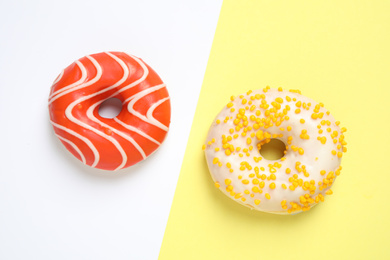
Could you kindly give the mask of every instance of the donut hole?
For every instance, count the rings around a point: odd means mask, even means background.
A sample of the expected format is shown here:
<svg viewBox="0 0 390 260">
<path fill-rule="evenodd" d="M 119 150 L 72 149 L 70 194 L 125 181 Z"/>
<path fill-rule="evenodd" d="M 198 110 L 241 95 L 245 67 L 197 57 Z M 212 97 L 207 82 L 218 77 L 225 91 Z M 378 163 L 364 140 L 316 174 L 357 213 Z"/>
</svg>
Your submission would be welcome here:
<svg viewBox="0 0 390 260">
<path fill-rule="evenodd" d="M 272 138 L 269 143 L 262 144 L 259 151 L 260 153 L 265 159 L 270 160 L 277 160 L 281 159 L 284 155 L 286 150 L 286 146 L 284 142 L 278 139 Z"/>
<path fill-rule="evenodd" d="M 102 103 L 99 108 L 98 113 L 101 117 L 111 119 L 116 117 L 121 112 L 122 108 L 122 102 L 120 99 L 116 98 L 109 98 Z"/>
</svg>

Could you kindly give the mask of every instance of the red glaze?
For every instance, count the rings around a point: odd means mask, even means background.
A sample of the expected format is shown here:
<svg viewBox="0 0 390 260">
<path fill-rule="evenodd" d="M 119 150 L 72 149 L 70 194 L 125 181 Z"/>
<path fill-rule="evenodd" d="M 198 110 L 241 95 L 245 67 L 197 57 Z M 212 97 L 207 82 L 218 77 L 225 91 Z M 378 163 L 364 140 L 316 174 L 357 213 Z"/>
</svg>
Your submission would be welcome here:
<svg viewBox="0 0 390 260">
<path fill-rule="evenodd" d="M 117 170 L 131 166 L 144 159 L 156 150 L 165 139 L 170 123 L 170 104 L 168 91 L 159 76 L 145 63 L 139 58 L 120 52 L 109 52 L 89 55 L 76 61 L 69 66 L 57 77 L 52 86 L 49 98 L 49 109 L 51 122 L 56 134 L 64 145 L 73 155 L 84 163 L 93 167 L 106 170 Z M 101 117 L 98 112 L 100 104 L 110 98 L 119 98 L 123 103 L 121 112 L 114 118 L 110 119 Z"/>
</svg>

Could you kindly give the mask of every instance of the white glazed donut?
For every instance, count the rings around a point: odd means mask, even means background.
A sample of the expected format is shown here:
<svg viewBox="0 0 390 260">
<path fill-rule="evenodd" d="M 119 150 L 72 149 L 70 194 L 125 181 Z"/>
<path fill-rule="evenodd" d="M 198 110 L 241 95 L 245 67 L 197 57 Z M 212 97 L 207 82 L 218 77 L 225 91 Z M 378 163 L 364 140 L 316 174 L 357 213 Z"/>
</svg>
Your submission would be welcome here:
<svg viewBox="0 0 390 260">
<path fill-rule="evenodd" d="M 340 128 L 339 124 L 324 107 L 322 103 L 318 103 L 300 94 L 298 90 L 271 89 L 268 87 L 261 90 L 251 91 L 232 99 L 216 117 L 209 131 L 204 149 L 208 166 L 216 187 L 232 199 L 250 208 L 266 212 L 280 214 L 296 213 L 308 210 L 318 203 L 324 201 L 325 195 L 332 194 L 331 187 L 341 170 L 341 157 L 346 150 L 344 136 L 345 128 Z M 273 138 L 279 139 L 287 146 L 283 157 L 277 160 L 268 160 L 262 157 L 259 151 L 262 145 L 269 142 Z"/>
</svg>

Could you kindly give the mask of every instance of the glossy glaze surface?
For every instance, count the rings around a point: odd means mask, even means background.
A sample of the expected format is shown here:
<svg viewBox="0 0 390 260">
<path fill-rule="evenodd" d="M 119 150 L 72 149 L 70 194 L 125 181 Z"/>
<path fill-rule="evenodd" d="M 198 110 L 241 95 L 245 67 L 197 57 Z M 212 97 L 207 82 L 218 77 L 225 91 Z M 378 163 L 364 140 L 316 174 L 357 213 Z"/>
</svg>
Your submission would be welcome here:
<svg viewBox="0 0 390 260">
<path fill-rule="evenodd" d="M 67 149 L 77 158 L 85 164 L 104 170 L 117 170 L 125 168 L 145 159 L 157 149 L 164 140 L 168 131 L 170 122 L 170 104 L 169 95 L 165 85 L 155 71 L 139 58 L 122 52 L 106 52 L 86 56 L 76 61 L 62 71 L 53 83 L 49 98 L 50 119 L 56 134 Z M 102 103 L 111 98 L 117 98 L 122 101 L 122 108 L 119 114 L 113 118 L 104 118 L 99 115 L 99 107 Z"/>
</svg>

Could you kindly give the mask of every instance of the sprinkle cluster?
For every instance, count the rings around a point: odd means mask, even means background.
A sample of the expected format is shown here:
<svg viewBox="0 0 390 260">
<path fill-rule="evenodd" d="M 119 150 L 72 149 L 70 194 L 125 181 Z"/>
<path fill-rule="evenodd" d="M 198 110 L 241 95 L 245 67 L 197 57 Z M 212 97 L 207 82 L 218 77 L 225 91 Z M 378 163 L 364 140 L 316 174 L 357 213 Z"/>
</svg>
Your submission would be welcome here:
<svg viewBox="0 0 390 260">
<path fill-rule="evenodd" d="M 290 213 L 310 210 L 313 205 L 324 201 L 325 195 L 332 194 L 331 187 L 342 168 L 340 164 L 341 158 L 347 150 L 344 135 L 346 128 L 339 128 L 340 122 L 334 120 L 322 103 L 317 103 L 301 95 L 300 90 L 291 90 L 287 91 L 280 88 L 276 90 L 268 87 L 261 90 L 251 91 L 237 97 L 231 96 L 230 101 L 216 118 L 210 130 L 208 138 L 203 146 L 212 176 L 215 181 L 215 186 L 233 199 L 249 207 L 264 211 L 276 213 Z M 283 157 L 278 160 L 272 161 L 263 158 L 259 152 L 263 145 L 270 142 L 274 138 L 284 141 L 286 148 Z"/>
</svg>

